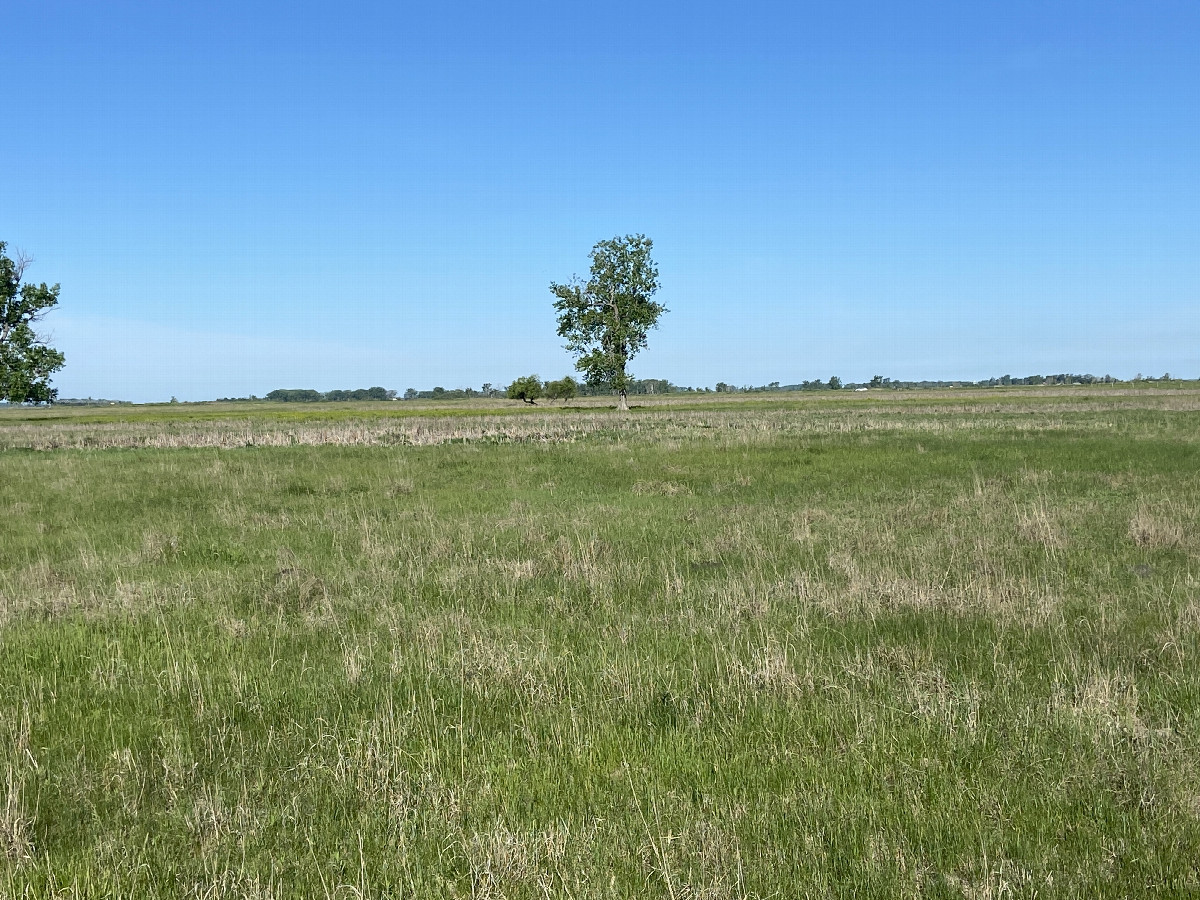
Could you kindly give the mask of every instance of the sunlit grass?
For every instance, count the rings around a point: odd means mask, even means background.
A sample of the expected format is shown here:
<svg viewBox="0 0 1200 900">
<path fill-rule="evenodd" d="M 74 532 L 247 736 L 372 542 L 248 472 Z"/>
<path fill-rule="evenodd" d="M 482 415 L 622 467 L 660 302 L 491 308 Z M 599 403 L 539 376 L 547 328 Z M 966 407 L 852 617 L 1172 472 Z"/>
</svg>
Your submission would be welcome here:
<svg viewBox="0 0 1200 900">
<path fill-rule="evenodd" d="M 322 445 L 2 452 L 0 467 L 0 885 L 14 896 L 939 897 L 1184 895 L 1200 890 L 1200 415 L 1189 395 L 1103 401 L 1094 393 L 996 408 L 884 401 L 649 410 L 634 416 L 517 414 L 498 436 L 493 413 L 431 420 L 427 443 L 361 439 Z M 229 434 L 223 421 L 195 433 Z"/>
</svg>

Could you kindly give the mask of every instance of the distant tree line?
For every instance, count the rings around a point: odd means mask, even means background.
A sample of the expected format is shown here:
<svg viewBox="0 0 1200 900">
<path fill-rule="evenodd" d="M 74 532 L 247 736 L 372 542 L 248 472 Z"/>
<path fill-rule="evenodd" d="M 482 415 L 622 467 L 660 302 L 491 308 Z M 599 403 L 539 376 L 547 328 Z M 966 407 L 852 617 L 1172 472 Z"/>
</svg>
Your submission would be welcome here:
<svg viewBox="0 0 1200 900">
<path fill-rule="evenodd" d="M 676 393 L 703 392 L 707 389 L 676 385 L 665 379 L 633 379 L 627 382 L 626 391 L 628 395 L 654 395 Z M 594 386 L 584 383 L 579 385 L 579 396 L 609 396 L 614 392 L 602 386 Z"/>
<path fill-rule="evenodd" d="M 837 375 L 787 384 L 776 381 L 763 385 L 737 385 L 721 381 L 716 383 L 715 388 L 677 385 L 666 379 L 638 379 L 626 381 L 626 394 L 640 396 L 678 394 L 746 393 L 848 390 L 909 390 L 1006 386 L 1013 385 L 1120 384 L 1123 380 L 1109 375 L 1061 373 L 1049 375 L 1032 375 L 1021 377 L 1006 375 L 978 380 L 902 380 L 877 375 L 866 382 L 845 382 Z M 402 394 L 405 400 L 441 400 L 505 398 L 527 400 L 609 396 L 615 394 L 611 388 L 579 382 L 569 376 L 559 380 L 543 382 L 535 374 L 514 380 L 509 386 L 498 388 L 487 382 L 480 389 L 468 388 L 420 390 L 409 388 Z M 1166 373 L 1160 379 L 1138 375 L 1133 381 L 1169 381 L 1173 378 Z M 532 381 L 536 381 L 542 387 L 535 390 Z"/>
<path fill-rule="evenodd" d="M 429 390 L 418 390 L 414 388 L 408 388 L 403 395 L 404 400 L 430 399 L 437 400 L 451 400 L 483 398 L 499 396 L 500 392 L 493 389 L 491 384 L 485 384 L 482 391 L 471 388 L 461 388 L 449 389 L 439 386 Z"/>
<path fill-rule="evenodd" d="M 1098 376 L 1091 374 L 1060 373 L 1045 375 L 1038 374 L 1021 377 L 1006 375 L 973 381 L 969 380 L 902 380 L 876 375 L 870 381 L 861 383 L 844 382 L 836 375 L 827 380 L 813 379 L 794 384 L 783 384 L 775 382 L 760 386 L 737 386 L 719 381 L 714 390 L 718 393 L 732 392 L 745 393 L 784 391 L 808 391 L 878 389 L 906 390 L 1034 385 L 1105 384 L 1122 383 L 1122 379 L 1109 375 Z M 1159 378 L 1136 376 L 1134 382 L 1176 380 L 1167 372 Z"/>
<path fill-rule="evenodd" d="M 737 386 L 723 382 L 718 382 L 715 389 L 716 393 L 744 393 L 786 391 L 812 391 L 839 390 L 845 387 L 852 387 L 856 385 L 844 385 L 839 376 L 833 375 L 826 381 L 816 379 L 793 384 L 784 385 L 777 381 L 761 386 Z"/>
<path fill-rule="evenodd" d="M 847 390 L 909 390 L 1013 386 L 1127 383 L 1111 375 L 1059 373 L 1018 377 L 1006 375 L 978 380 L 902 380 L 877 375 L 865 383 L 845 382 L 837 375 L 785 385 L 777 380 L 764 385 L 736 385 L 722 381 L 716 383 L 715 388 L 682 386 L 665 379 L 632 379 L 625 382 L 626 394 L 633 396 L 727 393 L 754 393 Z M 449 389 L 440 386 L 427 390 L 409 388 L 402 393 L 380 387 L 322 392 L 310 389 L 277 389 L 262 398 L 255 396 L 218 398 L 215 402 L 245 402 L 263 399 L 278 402 L 311 402 L 413 400 L 517 399 L 526 402 L 540 400 L 567 400 L 577 397 L 614 396 L 613 388 L 579 381 L 569 375 L 555 381 L 543 381 L 536 375 L 528 375 L 500 387 L 485 382 L 479 389 L 470 387 Z M 55 401 L 60 405 L 75 406 L 125 405 L 130 402 L 88 398 L 66 398 Z M 1129 381 L 1139 383 L 1180 381 L 1169 373 L 1156 377 L 1139 374 Z"/>
<path fill-rule="evenodd" d="M 278 402 L 316 402 L 359 401 L 377 400 L 382 401 L 391 400 L 396 397 L 396 392 L 382 387 L 371 387 L 366 389 L 346 390 L 335 390 L 324 392 L 308 389 L 276 389 L 266 395 L 267 400 Z"/>
<path fill-rule="evenodd" d="M 404 400 L 439 400 L 512 398 L 508 393 L 511 385 L 500 388 L 485 382 L 479 390 L 470 387 L 451 389 L 436 387 L 430 390 L 407 389 L 402 396 Z M 615 393 L 611 388 L 592 386 L 578 381 L 570 375 L 556 381 L 541 382 L 538 376 L 524 376 L 516 381 L 534 378 L 546 389 L 555 393 L 554 399 L 569 399 L 576 396 L 611 396 Z M 710 389 L 677 386 L 665 379 L 642 379 L 625 382 L 628 395 L 644 395 L 710 391 Z M 570 391 L 569 396 L 558 395 L 562 391 Z M 550 394 L 540 395 L 551 399 Z"/>
<path fill-rule="evenodd" d="M 977 383 L 980 386 L 1036 385 L 1117 383 L 1121 380 L 1110 375 L 1098 376 L 1087 374 L 1062 373 L 1051 375 L 1031 375 L 1020 378 L 1015 378 L 1009 375 L 994 377 Z"/>
<path fill-rule="evenodd" d="M 92 398 L 59 398 L 54 401 L 56 405 L 63 406 L 86 407 L 92 407 L 118 405 L 133 405 L 132 401 L 114 400 L 110 400 L 102 398 Z"/>
</svg>

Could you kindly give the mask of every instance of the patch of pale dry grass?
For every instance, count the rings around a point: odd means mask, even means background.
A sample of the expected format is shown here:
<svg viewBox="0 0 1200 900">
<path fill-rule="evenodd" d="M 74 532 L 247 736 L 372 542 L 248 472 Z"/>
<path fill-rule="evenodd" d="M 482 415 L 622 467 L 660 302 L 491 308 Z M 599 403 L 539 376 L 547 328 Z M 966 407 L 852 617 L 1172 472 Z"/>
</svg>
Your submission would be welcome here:
<svg viewBox="0 0 1200 900">
<path fill-rule="evenodd" d="M 594 594 L 610 592 L 613 579 L 613 566 L 617 555 L 608 542 L 594 535 L 587 535 L 577 532 L 562 535 L 549 546 L 550 561 L 564 580 L 581 584 Z"/>
<path fill-rule="evenodd" d="M 570 662 L 560 655 L 554 659 L 544 638 L 519 640 L 515 638 L 507 639 L 491 634 L 479 627 L 472 627 L 463 637 L 460 666 L 467 686 L 473 691 L 487 695 L 499 688 L 523 697 L 533 703 L 549 703 L 563 696 L 567 688 L 562 672 Z"/>
<path fill-rule="evenodd" d="M 470 870 L 472 895 L 478 898 L 499 898 L 508 896 L 514 888 L 536 889 L 539 894 L 553 897 L 558 876 L 573 847 L 587 844 L 590 837 L 586 834 L 574 833 L 566 823 L 555 823 L 539 830 L 512 829 L 504 820 L 496 820 L 489 827 L 472 831 L 462 842 Z"/>
<path fill-rule="evenodd" d="M 231 841 L 252 840 L 259 826 L 259 820 L 253 804 L 245 790 L 233 797 L 229 797 L 218 782 L 207 782 L 200 785 L 193 796 L 190 806 L 183 816 L 185 826 L 203 852 L 210 852 L 218 845 Z"/>
<path fill-rule="evenodd" d="M 94 619 L 114 614 L 139 615 L 167 605 L 186 602 L 186 589 L 178 585 L 165 585 L 159 582 L 126 580 L 118 576 L 112 581 L 99 576 L 100 561 L 85 562 L 76 568 L 59 568 L 51 566 L 44 558 L 13 571 L 0 573 L 0 628 L 14 619 L 32 616 L 53 619 L 75 614 Z"/>
<path fill-rule="evenodd" d="M 947 581 L 946 571 L 921 560 L 893 555 L 863 558 L 844 551 L 834 551 L 828 556 L 830 566 L 842 579 L 823 579 L 808 571 L 797 571 L 789 581 L 778 584 L 781 595 L 796 597 L 814 606 L 835 619 L 862 618 L 872 619 L 899 611 L 952 613 L 958 615 L 984 616 L 1006 623 L 1043 624 L 1057 617 L 1061 601 L 1046 585 L 1024 574 L 1017 575 L 980 568 L 960 572 L 954 582 Z"/>
<path fill-rule="evenodd" d="M 944 875 L 947 884 L 957 891 L 964 900 L 1004 900 L 1015 897 L 1036 896 L 1038 886 L 1030 869 L 1011 859 L 990 860 L 986 858 L 966 862 L 955 871 Z"/>
<path fill-rule="evenodd" d="M 951 733 L 964 732 L 972 735 L 979 729 L 982 692 L 977 684 L 963 681 L 951 682 L 938 667 L 915 670 L 906 680 L 907 700 L 914 716 Z"/>
<path fill-rule="evenodd" d="M 1147 725 L 1142 709 L 1137 679 L 1127 673 L 1093 666 L 1074 673 L 1073 677 L 1061 677 L 1055 687 L 1050 702 L 1050 712 L 1088 732 L 1099 742 L 1130 741 L 1141 746 L 1169 743 L 1176 737 L 1172 728 L 1152 728 Z"/>
<path fill-rule="evenodd" d="M 0 756 L 4 763 L 4 781 L 0 788 L 0 857 L 19 864 L 32 860 L 36 851 L 34 840 L 34 819 L 28 808 L 26 793 L 26 777 L 40 767 L 31 745 L 32 718 L 27 706 L 18 711 L 0 711 L 0 716 L 5 712 L 11 712 L 7 717 L 0 717 L 0 727 L 5 731 Z"/>
<path fill-rule="evenodd" d="M 1186 601 L 1175 620 L 1176 639 L 1181 635 L 1193 636 L 1200 634 L 1200 593 Z M 1194 584 L 1192 590 L 1196 589 Z"/>
<path fill-rule="evenodd" d="M 670 830 L 649 836 L 642 849 L 643 865 L 652 872 L 660 872 L 670 886 L 668 896 L 701 900 L 739 900 L 750 896 L 744 881 L 744 851 L 742 843 L 729 823 L 700 818 L 689 822 L 676 832 Z"/>
<path fill-rule="evenodd" d="M 250 875 L 243 871 L 227 868 L 208 872 L 208 878 L 191 885 L 188 895 L 189 900 L 277 900 L 287 895 L 285 885 L 272 877 Z"/>
<path fill-rule="evenodd" d="M 687 486 L 671 481 L 639 480 L 632 485 L 631 490 L 634 495 L 641 496 L 674 496 L 682 494 L 690 494 L 691 490 Z"/>
<path fill-rule="evenodd" d="M 18 862 L 28 861 L 32 858 L 35 850 L 33 839 L 33 820 L 26 812 L 21 783 L 10 766 L 6 773 L 3 806 L 0 810 L 0 851 L 7 860 Z"/>
<path fill-rule="evenodd" d="M 682 606 L 691 606 L 706 620 L 715 627 L 725 627 L 731 624 L 761 621 L 767 618 L 771 611 L 773 604 L 788 603 L 794 595 L 787 585 L 782 588 L 777 584 L 753 575 L 728 575 L 701 585 L 693 585 L 676 601 Z"/>
<path fill-rule="evenodd" d="M 1040 545 L 1049 551 L 1057 551 L 1063 549 L 1066 545 L 1065 531 L 1047 502 L 1043 499 L 1017 510 L 1017 530 L 1019 535 L 1028 542 Z"/>
<path fill-rule="evenodd" d="M 766 642 L 752 650 L 749 661 L 745 663 L 735 661 L 731 667 L 730 675 L 733 689 L 774 694 L 784 698 L 789 698 L 812 692 L 814 688 L 814 679 L 810 669 L 798 668 L 793 651 L 773 638 L 768 638 Z"/>
<path fill-rule="evenodd" d="M 1151 550 L 1168 549 L 1180 546 L 1184 541 L 1185 536 L 1183 528 L 1174 519 L 1143 505 L 1135 513 L 1129 522 L 1128 533 L 1131 540 L 1137 545 Z"/>
<path fill-rule="evenodd" d="M 396 821 L 404 822 L 416 814 L 422 795 L 430 793 L 422 787 L 420 775 L 413 772 L 412 764 L 403 751 L 414 728 L 415 710 L 397 706 L 394 699 L 390 698 L 374 717 L 360 723 L 354 733 L 340 741 L 332 772 L 334 782 L 351 786 L 368 802 L 383 806 Z"/>
<path fill-rule="evenodd" d="M 41 558 L 26 566 L 6 573 L 0 572 L 0 625 L 17 615 L 34 611 L 52 616 L 80 606 L 80 593 L 77 581 L 54 569 L 46 559 Z"/>
<path fill-rule="evenodd" d="M 829 514 L 822 509 L 806 508 L 792 515 L 788 524 L 791 538 L 798 543 L 807 543 L 813 539 L 821 523 L 829 518 Z"/>
</svg>

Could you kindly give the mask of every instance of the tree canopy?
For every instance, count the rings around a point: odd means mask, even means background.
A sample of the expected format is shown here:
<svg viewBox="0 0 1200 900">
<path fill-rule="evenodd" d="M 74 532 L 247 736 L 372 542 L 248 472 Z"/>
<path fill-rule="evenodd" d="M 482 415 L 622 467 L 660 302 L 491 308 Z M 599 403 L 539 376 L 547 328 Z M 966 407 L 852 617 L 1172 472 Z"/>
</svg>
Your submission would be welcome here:
<svg viewBox="0 0 1200 900">
<path fill-rule="evenodd" d="M 657 326 L 659 317 L 668 309 L 651 299 L 659 287 L 658 270 L 650 255 L 652 240 L 639 234 L 603 240 L 595 244 L 590 254 L 592 272 L 585 283 L 574 277 L 566 284 L 551 283 L 550 288 L 555 297 L 554 307 L 558 314 L 558 335 L 567 339 L 566 348 L 577 357 L 576 366 L 589 386 L 605 386 L 619 395 L 619 408 L 627 409 L 627 391 L 633 379 L 627 368 L 629 360 L 646 346 L 648 330 Z"/>
<path fill-rule="evenodd" d="M 31 260 L 20 253 L 14 261 L 5 254 L 6 244 L 0 241 L 0 399 L 15 403 L 50 403 L 57 398 L 57 390 L 50 387 L 49 380 L 52 374 L 62 368 L 65 360 L 62 353 L 45 344 L 32 327 L 46 312 L 58 303 L 60 285 L 22 284 L 22 277 Z"/>
<path fill-rule="evenodd" d="M 568 375 L 559 380 L 546 382 L 544 386 L 545 396 L 551 400 L 569 400 L 575 398 L 578 393 L 578 384 L 572 376 Z"/>
<path fill-rule="evenodd" d="M 538 375 L 534 374 L 515 379 L 507 388 L 506 395 L 508 399 L 519 399 L 530 405 L 536 405 L 535 401 L 543 395 L 543 385 Z"/>
</svg>

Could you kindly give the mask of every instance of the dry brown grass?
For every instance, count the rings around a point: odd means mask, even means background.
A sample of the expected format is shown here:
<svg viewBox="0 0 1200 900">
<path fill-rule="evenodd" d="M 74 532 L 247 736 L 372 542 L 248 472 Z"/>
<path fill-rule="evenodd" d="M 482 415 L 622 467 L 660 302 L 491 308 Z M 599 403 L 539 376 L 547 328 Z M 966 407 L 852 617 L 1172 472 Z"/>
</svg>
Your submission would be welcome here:
<svg viewBox="0 0 1200 900">
<path fill-rule="evenodd" d="M 634 483 L 631 489 L 633 494 L 640 496 L 675 496 L 681 494 L 692 493 L 687 486 L 671 481 L 653 481 L 639 480 Z"/>
<path fill-rule="evenodd" d="M 31 859 L 35 850 L 33 842 L 33 819 L 26 814 L 21 783 L 12 767 L 8 767 L 6 774 L 3 806 L 0 810 L 0 851 L 7 860 L 19 862 Z"/>
<path fill-rule="evenodd" d="M 1017 521 L 1019 534 L 1027 541 L 1040 545 L 1050 551 L 1057 551 L 1065 546 L 1065 530 L 1057 520 L 1049 505 L 1043 498 L 1036 502 L 1019 510 Z"/>
<path fill-rule="evenodd" d="M 1183 527 L 1172 518 L 1142 505 L 1130 520 L 1128 532 L 1130 539 L 1139 546 L 1149 549 L 1164 549 L 1177 547 L 1183 544 L 1185 536 Z"/>
<path fill-rule="evenodd" d="M 32 859 L 36 851 L 34 840 L 34 820 L 29 811 L 26 794 L 26 778 L 40 767 L 31 744 L 32 719 L 28 706 L 18 710 L 0 711 L 0 727 L 5 733 L 0 736 L 0 757 L 4 762 L 5 773 L 0 798 L 0 857 L 19 864 Z"/>
</svg>

